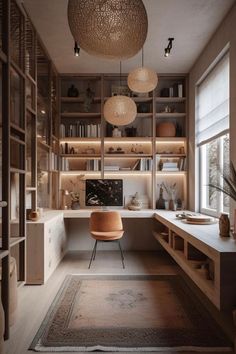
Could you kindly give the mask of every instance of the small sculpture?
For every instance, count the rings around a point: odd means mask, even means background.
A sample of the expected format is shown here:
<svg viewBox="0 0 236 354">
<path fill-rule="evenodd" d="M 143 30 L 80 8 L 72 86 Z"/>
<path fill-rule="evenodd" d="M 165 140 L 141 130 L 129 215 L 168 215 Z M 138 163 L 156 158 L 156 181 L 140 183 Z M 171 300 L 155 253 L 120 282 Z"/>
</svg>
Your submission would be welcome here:
<svg viewBox="0 0 236 354">
<path fill-rule="evenodd" d="M 87 87 L 84 99 L 84 112 L 90 112 L 91 110 L 91 106 L 93 102 L 95 96 L 95 92 L 93 92 L 90 88 L 88 84 L 88 89 Z"/>
<path fill-rule="evenodd" d="M 128 209 L 131 210 L 141 210 L 142 205 L 142 201 L 140 200 L 138 192 L 136 192 L 134 196 L 133 196 L 129 205 L 128 204 Z"/>
<path fill-rule="evenodd" d="M 229 218 L 227 214 L 222 213 L 219 219 L 219 224 L 220 236 L 224 237 L 228 237 L 230 236 L 229 232 L 230 234 L 230 223 Z"/>
<path fill-rule="evenodd" d="M 73 85 L 75 84 L 72 84 L 68 89 L 67 93 L 68 97 L 78 97 L 79 93 L 78 89 Z"/>
</svg>

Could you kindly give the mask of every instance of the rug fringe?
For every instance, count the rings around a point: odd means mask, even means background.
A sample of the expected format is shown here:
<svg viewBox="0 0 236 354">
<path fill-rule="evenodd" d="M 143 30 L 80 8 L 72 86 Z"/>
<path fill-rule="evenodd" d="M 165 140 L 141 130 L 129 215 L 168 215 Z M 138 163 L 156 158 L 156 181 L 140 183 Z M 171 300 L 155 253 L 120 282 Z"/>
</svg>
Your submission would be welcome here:
<svg viewBox="0 0 236 354">
<path fill-rule="evenodd" d="M 43 347 L 39 345 L 35 345 L 34 351 L 41 352 L 91 352 L 95 351 L 114 352 L 165 352 L 172 351 L 179 352 L 184 351 L 201 352 L 205 351 L 210 353 L 225 352 L 229 352 L 233 349 L 229 347 L 203 347 L 191 346 L 169 347 L 147 347 L 137 348 L 139 347 L 134 348 L 106 347 L 98 345 L 99 346 L 85 347 L 70 347 L 72 346 L 66 347 L 67 346 L 59 347 Z"/>
</svg>

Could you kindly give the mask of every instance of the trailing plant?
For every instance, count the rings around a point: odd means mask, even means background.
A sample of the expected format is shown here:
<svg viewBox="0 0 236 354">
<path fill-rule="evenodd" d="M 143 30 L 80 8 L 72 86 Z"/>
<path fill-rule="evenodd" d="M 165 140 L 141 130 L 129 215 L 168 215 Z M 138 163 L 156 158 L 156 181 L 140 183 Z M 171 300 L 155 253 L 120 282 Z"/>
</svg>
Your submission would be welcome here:
<svg viewBox="0 0 236 354">
<path fill-rule="evenodd" d="M 225 194 L 235 201 L 236 201 L 236 170 L 231 160 L 229 167 L 229 170 L 225 169 L 222 171 L 221 172 L 222 177 L 224 182 L 223 186 L 219 184 L 214 184 L 212 183 L 208 184 L 208 186 L 216 189 L 216 190 Z"/>
</svg>

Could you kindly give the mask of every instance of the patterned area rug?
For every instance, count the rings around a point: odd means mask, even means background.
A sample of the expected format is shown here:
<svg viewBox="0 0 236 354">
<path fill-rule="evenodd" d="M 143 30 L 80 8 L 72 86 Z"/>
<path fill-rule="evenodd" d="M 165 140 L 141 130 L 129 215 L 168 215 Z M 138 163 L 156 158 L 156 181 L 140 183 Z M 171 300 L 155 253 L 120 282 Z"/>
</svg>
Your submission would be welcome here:
<svg viewBox="0 0 236 354">
<path fill-rule="evenodd" d="M 161 276 L 93 276 L 88 277 L 75 275 L 69 275 L 65 280 L 50 309 L 30 347 L 31 350 L 52 352 L 105 351 L 145 351 L 179 351 L 183 350 L 208 351 L 215 353 L 219 351 L 228 351 L 232 349 L 230 344 L 223 334 L 180 277 L 175 275 Z"/>
</svg>

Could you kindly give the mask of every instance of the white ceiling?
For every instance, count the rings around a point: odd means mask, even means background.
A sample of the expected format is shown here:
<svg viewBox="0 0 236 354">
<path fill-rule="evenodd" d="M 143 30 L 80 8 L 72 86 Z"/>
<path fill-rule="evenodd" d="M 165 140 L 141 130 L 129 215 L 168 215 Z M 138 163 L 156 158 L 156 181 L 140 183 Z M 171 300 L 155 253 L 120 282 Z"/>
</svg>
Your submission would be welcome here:
<svg viewBox="0 0 236 354">
<path fill-rule="evenodd" d="M 190 69 L 214 32 L 225 16 L 235 1 L 236 0 L 143 0 L 147 11 L 149 26 L 147 39 L 144 46 L 144 64 L 160 73 L 187 73 Z M 23 3 L 33 22 L 53 61 L 57 69 L 61 73 L 112 73 L 119 72 L 119 62 L 101 59 L 90 55 L 81 50 L 79 57 L 74 57 L 73 52 L 74 42 L 67 21 L 67 0 L 24 0 Z M 141 65 L 141 52 L 132 58 L 122 62 L 122 72 L 125 73 Z M 168 58 L 164 58 L 164 49 L 168 43 L 168 37 L 174 37 L 173 48 L 171 54 Z"/>
</svg>

